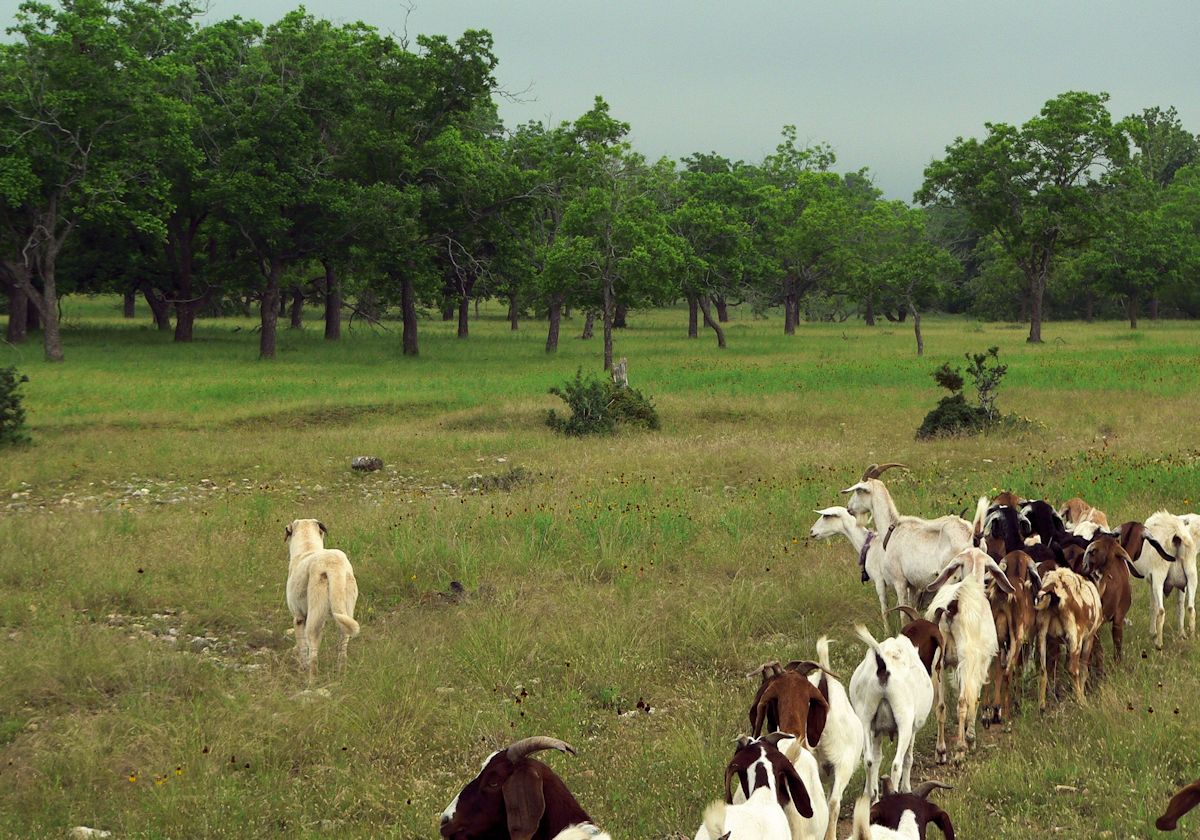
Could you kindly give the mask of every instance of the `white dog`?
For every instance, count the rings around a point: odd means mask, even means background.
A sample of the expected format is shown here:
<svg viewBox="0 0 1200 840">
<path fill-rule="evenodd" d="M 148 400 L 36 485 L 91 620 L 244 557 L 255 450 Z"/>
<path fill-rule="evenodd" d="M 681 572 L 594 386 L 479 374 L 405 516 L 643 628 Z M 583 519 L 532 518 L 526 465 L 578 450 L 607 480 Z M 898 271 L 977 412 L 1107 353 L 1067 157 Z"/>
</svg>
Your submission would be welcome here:
<svg viewBox="0 0 1200 840">
<path fill-rule="evenodd" d="M 287 583 L 287 603 L 294 617 L 298 659 L 301 668 L 307 668 L 310 681 L 316 678 L 317 654 L 323 627 L 330 616 L 336 621 L 340 634 L 338 653 L 338 670 L 344 669 L 349 638 L 359 634 L 360 627 L 353 617 L 358 590 L 352 567 L 345 553 L 339 550 L 324 548 L 325 525 L 314 519 L 293 520 L 286 528 L 285 540 L 289 548 L 289 571 Z"/>
</svg>

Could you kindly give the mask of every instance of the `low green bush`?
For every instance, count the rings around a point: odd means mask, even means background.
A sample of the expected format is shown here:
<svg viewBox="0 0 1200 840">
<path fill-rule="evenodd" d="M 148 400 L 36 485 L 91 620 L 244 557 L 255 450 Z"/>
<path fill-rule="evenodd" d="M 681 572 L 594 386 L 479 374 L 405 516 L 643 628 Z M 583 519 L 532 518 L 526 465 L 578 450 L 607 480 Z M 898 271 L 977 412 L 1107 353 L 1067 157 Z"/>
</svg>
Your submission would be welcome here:
<svg viewBox="0 0 1200 840">
<path fill-rule="evenodd" d="M 21 383 L 28 382 L 28 376 L 20 375 L 14 367 L 0 369 L 0 446 L 28 443 L 29 437 L 25 429 L 25 414 L 20 387 Z"/>
<path fill-rule="evenodd" d="M 926 415 L 916 434 L 917 439 L 927 439 L 942 436 L 976 434 L 1002 425 L 1013 426 L 1019 418 L 1011 415 L 1000 415 L 996 406 L 996 392 L 1008 366 L 998 363 L 998 347 L 990 347 L 986 353 L 964 354 L 968 363 L 966 372 L 971 378 L 977 394 L 978 405 L 969 404 L 964 394 L 965 380 L 961 370 L 945 363 L 931 374 L 939 386 L 950 391 L 951 395 L 942 398 L 934 409 Z"/>
<path fill-rule="evenodd" d="M 655 430 L 660 428 L 660 421 L 652 400 L 636 389 L 618 385 L 609 380 L 592 377 L 584 378 L 580 368 L 573 379 L 562 386 L 549 388 L 549 393 L 561 398 L 570 410 L 570 416 L 564 416 L 552 409 L 547 412 L 546 423 L 554 430 L 570 436 L 581 436 L 591 434 L 612 434 L 621 425 Z"/>
</svg>

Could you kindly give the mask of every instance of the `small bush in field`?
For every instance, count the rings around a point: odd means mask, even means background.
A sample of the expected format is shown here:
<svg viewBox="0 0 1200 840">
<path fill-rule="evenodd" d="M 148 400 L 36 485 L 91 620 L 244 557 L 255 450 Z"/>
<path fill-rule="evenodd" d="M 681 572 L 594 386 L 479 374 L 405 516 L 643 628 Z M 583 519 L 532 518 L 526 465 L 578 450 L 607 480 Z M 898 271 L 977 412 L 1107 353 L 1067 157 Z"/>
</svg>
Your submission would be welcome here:
<svg viewBox="0 0 1200 840">
<path fill-rule="evenodd" d="M 546 424 L 558 432 L 573 436 L 592 434 L 612 434 L 619 424 L 650 429 L 660 429 L 659 418 L 651 400 L 636 389 L 620 386 L 610 381 L 591 377 L 585 379 L 580 368 L 572 380 L 559 387 L 551 387 L 548 392 L 561 398 L 570 410 L 570 416 L 564 416 L 552 409 L 547 412 Z"/>
<path fill-rule="evenodd" d="M 0 446 L 28 443 L 29 437 L 25 430 L 25 413 L 19 388 L 20 384 L 28 381 L 28 377 L 17 373 L 15 367 L 0 369 Z"/>
<path fill-rule="evenodd" d="M 938 385 L 950 391 L 951 395 L 942 398 L 934 409 L 926 415 L 916 435 L 920 440 L 941 436 L 979 433 L 1001 425 L 1015 425 L 1018 417 L 1000 415 L 996 407 L 996 392 L 1008 366 L 998 363 L 998 347 L 990 347 L 986 353 L 964 354 L 968 363 L 966 371 L 973 381 L 979 404 L 975 405 L 968 403 L 963 393 L 965 382 L 962 372 L 946 363 L 931 374 Z"/>
</svg>

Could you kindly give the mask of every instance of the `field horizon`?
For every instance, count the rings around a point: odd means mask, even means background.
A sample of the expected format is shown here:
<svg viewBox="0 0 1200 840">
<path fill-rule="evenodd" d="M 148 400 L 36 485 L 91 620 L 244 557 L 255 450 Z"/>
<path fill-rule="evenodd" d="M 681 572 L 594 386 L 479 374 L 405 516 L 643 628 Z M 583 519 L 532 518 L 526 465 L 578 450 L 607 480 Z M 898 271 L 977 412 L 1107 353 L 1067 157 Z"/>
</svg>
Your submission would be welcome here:
<svg viewBox="0 0 1200 840">
<path fill-rule="evenodd" d="M 724 351 L 707 331 L 689 341 L 686 309 L 633 310 L 614 352 L 629 359 L 631 384 L 655 399 L 663 429 L 576 440 L 555 435 L 542 418 L 562 403 L 546 392 L 579 370 L 601 374 L 601 339 L 577 340 L 582 318 L 564 322 L 559 354 L 544 353 L 545 322 L 527 319 L 515 333 L 498 305 L 485 305 L 463 341 L 448 322 L 421 320 L 421 357 L 401 356 L 399 330 L 355 326 L 341 342 L 324 342 L 315 318 L 301 331 L 280 330 L 278 359 L 260 363 L 250 318 L 198 320 L 194 344 L 175 344 L 144 316 L 125 322 L 114 296 L 63 300 L 65 364 L 44 364 L 36 339 L 0 355 L 31 378 L 23 388 L 33 444 L 3 451 L 0 469 L 0 837 L 61 837 L 75 824 L 107 829 L 119 838 L 305 836 L 436 838 L 437 816 L 493 749 L 530 734 L 563 738 L 579 753 L 546 759 L 613 840 L 672 840 L 693 835 L 705 804 L 720 795 L 724 767 L 754 691 L 745 674 L 767 659 L 813 658 L 819 635 L 834 637 L 833 666 L 845 682 L 862 656 L 853 622 L 881 631 L 873 590 L 862 586 L 851 547 L 808 539 L 814 509 L 845 503 L 842 493 L 872 461 L 907 463 L 884 478 L 902 512 L 931 516 L 973 509 L 977 496 L 1008 490 L 1057 502 L 1079 494 L 1118 522 L 1197 510 L 1199 449 L 1190 420 L 1200 412 L 1200 333 L 1191 321 L 1045 323 L 1045 345 L 1027 345 L 1025 325 L 925 317 L 925 357 L 916 357 L 911 324 L 803 323 L 786 338 L 780 320 L 734 308 Z M 1195 640 L 1179 640 L 1170 601 L 1164 651 L 1149 643 L 1146 585 L 1137 580 L 1123 663 L 1109 665 L 1082 708 L 1065 695 L 1039 715 L 1030 674 L 1010 730 L 980 730 L 980 749 L 950 769 L 932 764 L 932 723 L 921 732 L 914 778 L 948 778 L 956 789 L 936 794 L 963 838 L 1020 838 L 1036 831 L 1072 836 L 1148 837 L 1171 792 L 1200 775 L 1200 733 L 1186 699 L 1200 689 Z M 302 517 L 320 518 L 354 565 L 361 592 L 347 673 L 333 675 L 333 630 L 327 632 L 313 691 L 296 668 L 283 589 L 287 565 L 283 526 Z M 981 436 L 915 441 L 914 431 L 941 395 L 930 372 L 993 345 L 1008 368 L 998 406 L 1029 421 L 1019 428 Z M 359 475 L 348 467 L 354 455 L 381 456 L 385 470 Z M 842 805 L 847 818 L 863 781 L 858 771 Z M 1195 814 L 1173 836 L 1196 831 Z"/>
</svg>

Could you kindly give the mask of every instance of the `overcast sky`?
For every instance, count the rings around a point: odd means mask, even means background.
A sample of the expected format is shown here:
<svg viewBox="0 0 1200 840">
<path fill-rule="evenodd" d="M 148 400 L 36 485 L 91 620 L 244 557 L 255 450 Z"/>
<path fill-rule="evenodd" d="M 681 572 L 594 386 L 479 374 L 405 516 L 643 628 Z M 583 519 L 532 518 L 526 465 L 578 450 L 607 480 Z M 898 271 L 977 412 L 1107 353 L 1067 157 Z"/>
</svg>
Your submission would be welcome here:
<svg viewBox="0 0 1200 840">
<path fill-rule="evenodd" d="M 525 101 L 501 101 L 500 112 L 508 125 L 531 120 L 570 121 L 588 109 L 595 94 L 604 95 L 615 116 L 631 124 L 633 144 L 649 157 L 680 157 L 698 151 L 715 151 L 735 159 L 756 161 L 775 147 L 782 124 L 796 124 L 801 140 L 829 142 L 836 150 L 839 171 L 868 167 L 887 197 L 910 200 L 924 169 L 956 136 L 982 133 L 984 121 L 1024 122 L 1049 98 L 1064 90 L 1108 91 L 1114 118 L 1154 105 L 1175 105 L 1187 129 L 1200 133 L 1200 2 L 1196 0 L 992 0 L 759 0 L 718 3 L 695 0 L 576 2 L 563 0 L 415 0 L 407 25 L 409 34 L 434 33 L 457 37 L 466 28 L 486 28 L 494 35 L 500 85 Z M 309 12 L 340 22 L 360 20 L 399 34 L 406 25 L 402 2 L 308 0 Z M 239 15 L 270 22 L 298 4 L 284 0 L 210 0 L 210 20 Z M 5 19 L 12 20 L 15 0 L 0 0 Z"/>
</svg>

